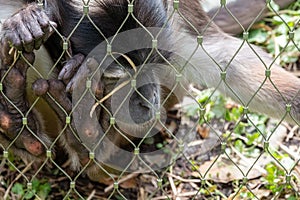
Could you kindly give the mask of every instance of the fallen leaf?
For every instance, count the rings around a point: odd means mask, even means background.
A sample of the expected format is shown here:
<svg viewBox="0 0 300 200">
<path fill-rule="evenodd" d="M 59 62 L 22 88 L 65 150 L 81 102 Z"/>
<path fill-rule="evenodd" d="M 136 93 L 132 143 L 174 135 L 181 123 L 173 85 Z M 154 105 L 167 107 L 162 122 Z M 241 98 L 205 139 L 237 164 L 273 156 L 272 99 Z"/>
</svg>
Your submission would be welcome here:
<svg viewBox="0 0 300 200">
<path fill-rule="evenodd" d="M 210 127 L 204 124 L 200 125 L 199 123 L 197 126 L 197 132 L 201 137 L 201 138 L 205 139 L 209 137 L 210 129 Z"/>
</svg>

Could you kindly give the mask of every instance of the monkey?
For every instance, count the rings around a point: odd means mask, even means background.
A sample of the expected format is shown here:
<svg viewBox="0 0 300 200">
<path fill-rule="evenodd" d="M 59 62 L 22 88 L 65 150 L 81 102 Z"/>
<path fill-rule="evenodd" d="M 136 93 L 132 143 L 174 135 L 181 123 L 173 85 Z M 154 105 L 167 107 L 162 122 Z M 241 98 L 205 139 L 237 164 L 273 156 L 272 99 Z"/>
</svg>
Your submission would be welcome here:
<svg viewBox="0 0 300 200">
<path fill-rule="evenodd" d="M 167 43 L 166 45 L 170 51 L 163 52 L 164 57 L 179 68 L 190 58 L 188 64 L 182 71 L 183 77 L 189 77 L 189 81 L 210 87 L 217 87 L 222 79 L 223 84 L 232 86 L 230 91 L 224 87 L 218 87 L 221 92 L 226 93 L 236 101 L 244 106 L 246 110 L 250 108 L 277 118 L 286 115 L 286 121 L 299 123 L 299 100 L 297 96 L 300 84 L 298 79 L 278 66 L 275 65 L 267 54 L 257 47 L 250 45 L 242 47 L 236 56 L 235 51 L 240 47 L 242 40 L 232 37 L 225 33 L 211 21 L 197 0 L 189 1 L 185 0 L 179 1 L 172 20 L 168 21 L 168 17 L 174 10 L 172 1 L 167 0 L 143 1 L 134 1 L 133 8 L 133 14 L 138 17 L 140 24 L 131 18 L 124 24 L 122 31 L 138 28 L 142 25 L 146 27 L 168 27 L 159 40 Z M 75 58 L 75 64 L 63 66 L 53 80 L 49 81 L 41 80 L 32 84 L 37 95 L 43 97 L 48 103 L 52 101 L 45 93 L 50 92 L 68 113 L 71 109 L 71 103 L 68 94 L 75 91 L 74 87 L 83 80 L 81 74 L 91 68 L 98 65 L 99 60 L 89 59 L 84 63 L 77 62 L 76 55 L 82 55 L 87 56 L 96 46 L 104 40 L 103 36 L 109 37 L 114 35 L 128 14 L 128 1 L 98 1 L 91 1 L 89 9 L 90 17 L 103 33 L 102 36 L 86 18 L 70 38 L 70 50 Z M 141 87 L 132 94 L 131 105 L 138 105 L 135 112 L 133 108 L 129 113 L 136 124 L 153 123 L 157 109 L 161 107 L 160 103 L 165 98 L 169 101 L 174 101 L 163 96 L 157 74 L 150 73 L 149 78 L 151 83 Z M 56 28 L 61 35 L 69 36 L 83 12 L 81 1 L 48 1 L 44 11 L 50 21 L 57 24 L 51 28 Z M 72 162 L 77 166 L 86 164 L 88 159 L 88 151 L 81 147 L 76 150 L 76 145 L 82 145 L 78 139 L 74 138 L 73 134 L 66 134 L 68 138 L 63 140 L 69 150 Z M 114 62 L 108 64 L 108 69 L 118 73 L 104 73 L 104 79 L 112 74 L 118 81 L 124 77 L 135 77 L 127 58 L 120 55 Z M 63 49 L 60 43 L 63 38 L 58 38 L 57 34 L 45 37 L 45 47 L 49 50 L 51 59 L 55 61 Z M 103 133 L 96 133 L 96 138 L 111 128 L 110 120 L 112 119 L 110 113 L 98 107 L 97 113 L 101 130 L 93 130 L 92 134 L 98 131 Z M 131 52 L 124 52 L 136 66 L 142 65 L 150 48 Z M 90 166 L 87 173 L 92 180 L 101 180 L 100 167 L 96 164 Z M 13 45 L 29 54 L 35 47 L 34 40 L 29 40 L 26 45 L 17 42 Z M 23 18 L 29 13 L 40 9 L 34 2 L 27 5 Z M 14 33 L 7 38 L 5 34 L 9 30 L 15 30 L 9 26 L 4 31 L 4 44 L 8 41 L 13 42 Z M 3 48 L 1 57 L 2 61 L 6 59 L 10 60 L 11 56 L 7 54 L 10 48 Z M 163 63 L 166 61 L 155 54 L 149 62 Z M 51 104 L 61 122 L 64 116 L 55 105 Z M 109 150 L 97 153 L 107 159 L 112 156 Z M 111 89 L 105 91 L 98 95 L 98 99 L 110 93 Z M 109 136 L 111 141 L 117 132 L 116 128 Z M 101 84 L 110 84 L 100 81 L 96 88 L 106 87 Z M 113 109 L 107 100 L 104 104 L 107 108 Z M 147 99 L 140 99 L 138 93 L 142 93 Z M 256 57 L 253 49 L 261 56 L 261 60 Z M 91 134 L 87 132 L 82 131 L 86 137 Z M 116 138 L 120 143 L 124 142 L 124 139 Z M 142 133 L 150 127 L 146 126 L 141 131 Z M 113 81 L 112 88 L 114 88 L 117 81 Z M 190 56 L 193 50 L 197 50 L 194 55 Z M 128 127 L 124 127 L 125 132 L 129 132 Z M 66 87 L 71 90 L 68 92 L 64 91 Z M 189 21 L 189 25 L 185 23 L 185 19 Z M 53 52 L 53 45 L 57 46 Z M 88 138 L 86 143 L 91 144 Z M 96 149 L 98 145 L 92 144 Z M 120 47 L 117 51 L 123 51 Z M 124 67 L 118 67 L 117 63 Z M 211 56 L 206 55 L 207 51 Z M 180 59 L 175 55 L 180 55 Z M 264 81 L 266 83 L 260 87 Z M 125 69 L 123 73 L 121 69 Z"/>
<path fill-rule="evenodd" d="M 158 86 L 154 84 L 150 84 L 148 85 L 142 86 L 138 89 L 139 93 L 146 97 L 146 98 L 150 100 L 145 101 L 139 96 L 135 94 L 136 97 L 132 99 L 132 102 L 138 106 L 134 108 L 140 113 L 141 118 L 139 117 L 133 116 L 133 120 L 135 120 L 137 124 L 141 124 L 145 123 L 150 124 L 150 122 L 154 116 L 153 110 L 149 108 L 152 101 L 155 106 L 159 102 L 158 98 L 161 96 L 154 94 L 158 92 Z M 3 28 L 4 36 L 1 38 L 8 39 L 7 41 L 4 41 L 3 47 L 3 51 L 5 56 L 2 56 L 2 67 L 11 64 L 10 61 L 14 59 L 7 59 L 11 57 L 7 53 L 9 50 L 10 46 L 7 44 L 10 42 L 14 43 L 15 48 L 27 52 L 31 52 L 34 48 L 38 48 L 34 41 L 28 40 L 24 47 L 20 41 L 23 39 L 19 39 L 13 38 L 16 36 L 14 32 L 12 34 L 9 30 L 16 30 L 8 26 L 17 24 L 16 19 L 15 22 L 13 17 L 11 21 L 7 21 L 3 23 L 4 30 Z M 50 92 L 52 88 L 56 88 L 56 92 L 58 91 L 57 86 L 62 83 L 55 81 L 48 81 L 47 83 L 44 81 L 38 81 L 32 84 L 35 94 L 43 96 L 47 92 L 48 92 L 58 98 L 56 100 L 67 107 L 64 107 L 68 113 L 71 110 L 66 108 L 70 105 L 69 102 L 63 101 L 63 102 L 58 100 L 64 93 L 60 91 L 61 92 L 59 95 L 54 92 Z M 16 17 L 24 16 L 22 23 L 27 20 L 26 12 L 32 12 L 35 14 L 40 12 L 40 11 L 36 4 L 32 3 L 26 7 L 14 16 L 19 22 L 20 19 Z M 91 49 L 91 44 L 84 46 L 79 43 L 76 43 L 76 39 L 75 41 L 71 41 L 71 44 L 73 44 L 72 51 L 76 53 L 80 53 L 87 54 Z M 57 7 L 55 6 L 60 6 L 60 9 L 73 9 L 69 1 L 63 2 L 58 2 L 49 2 L 49 7 L 54 6 L 50 8 L 53 9 Z M 57 22 L 58 28 L 60 30 L 67 35 L 66 33 L 69 27 L 65 25 L 70 23 L 65 21 L 63 25 L 64 29 L 60 29 L 61 23 L 60 19 L 68 19 L 60 16 L 58 20 L 57 18 L 50 19 Z M 143 2 L 139 2 L 140 6 L 152 9 L 156 7 L 160 8 L 162 17 L 166 17 L 165 16 L 163 8 L 160 4 L 154 3 L 150 3 L 150 6 L 145 6 Z M 76 147 L 76 152 L 81 155 L 84 153 L 80 152 L 85 150 L 79 150 L 78 146 L 80 146 L 77 141 L 73 146 L 70 141 L 76 141 L 76 139 L 67 139 L 63 141 L 65 141 L 67 148 L 70 146 Z M 149 24 L 148 25 L 146 19 L 143 15 L 141 19 L 144 25 L 149 26 L 153 23 L 160 23 L 156 26 L 162 26 L 165 21 L 157 21 L 159 22 L 149 20 Z M 76 159 L 76 155 L 71 156 L 72 160 L 75 166 L 82 165 L 82 163 L 78 164 L 76 160 L 85 160 L 83 159 Z M 134 28 L 139 24 L 130 22 L 127 25 L 126 29 Z M 127 10 L 127 2 L 124 1 L 122 5 L 122 9 L 124 9 L 123 14 L 125 10 Z M 135 64 L 141 64 L 142 62 L 139 57 L 136 57 Z M 104 24 L 103 30 L 109 29 L 108 27 L 106 28 L 105 26 L 109 26 L 109 24 Z M 116 30 L 110 30 L 112 31 L 105 35 L 109 36 Z M 27 38 L 38 38 L 41 36 L 31 36 L 31 35 Z M 101 125 L 105 126 L 109 126 L 106 121 Z M 49 16 L 54 16 L 56 17 L 60 15 L 51 14 L 50 12 Z M 80 33 L 75 32 L 74 37 L 75 39 L 77 33 L 81 38 Z M 100 42 L 103 38 L 94 37 Z M 157 59 L 157 56 L 153 56 L 154 57 L 149 59 L 153 60 Z M 144 130 L 148 130 L 149 125 L 143 128 Z M 118 62 L 126 62 L 124 58 Z M 86 155 L 82 158 L 87 158 L 89 154 L 83 154 Z M 107 5 L 103 4 L 102 6 L 106 9 Z M 20 31 L 24 31 L 21 25 Z M 55 60 L 55 54 L 51 59 Z M 17 34 L 23 36 L 23 33 L 19 33 Z M 146 49 L 144 54 L 150 50 Z M 58 75 L 64 77 L 66 74 Z M 45 133 L 48 137 L 51 134 Z M 97 34 L 96 31 L 90 33 Z M 28 35 L 30 31 L 26 30 Z M 71 135 L 66 133 L 67 137 Z M 51 37 L 47 40 L 51 41 Z M 45 29 L 50 28 L 40 27 Z M 21 75 L 25 77 L 24 73 Z M 142 127 L 139 125 L 137 128 Z M 60 4 L 64 2 L 64 5 Z M 139 9 L 138 12 L 142 12 Z M 86 47 L 90 47 L 87 50 Z M 62 72 L 66 72 L 63 69 Z M 64 116 L 60 118 L 66 118 Z M 55 84 L 56 86 L 51 87 Z M 93 40 L 89 42 L 94 42 Z M 146 89 L 149 87 L 151 89 Z M 116 22 L 120 23 L 121 21 Z M 47 43 L 44 44 L 47 46 Z M 98 24 L 99 26 L 102 24 Z M 51 42 L 49 42 L 51 46 Z M 26 75 L 28 75 L 28 71 L 27 73 Z M 150 93 L 147 91 L 151 91 Z M 28 45 L 29 47 L 25 46 Z M 112 8 L 115 9 L 117 8 Z M 44 14 L 39 14 L 42 15 Z M 27 70 L 22 70 L 25 71 Z M 114 134 L 109 134 L 112 135 Z"/>
</svg>

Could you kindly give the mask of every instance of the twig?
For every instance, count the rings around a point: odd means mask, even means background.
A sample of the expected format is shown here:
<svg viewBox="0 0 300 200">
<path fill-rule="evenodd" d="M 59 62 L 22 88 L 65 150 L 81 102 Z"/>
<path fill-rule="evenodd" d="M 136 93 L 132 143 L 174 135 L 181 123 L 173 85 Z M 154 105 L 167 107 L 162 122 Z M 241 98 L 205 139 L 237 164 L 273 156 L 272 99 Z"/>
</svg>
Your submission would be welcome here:
<svg viewBox="0 0 300 200">
<path fill-rule="evenodd" d="M 231 147 L 234 152 L 234 154 L 235 152 L 237 156 L 239 156 L 242 162 L 240 163 L 243 164 L 245 166 L 251 166 L 252 164 L 248 162 L 248 159 L 235 148 L 233 147 Z M 263 174 L 267 174 L 266 170 L 263 168 L 257 165 L 254 165 L 253 168 L 254 168 L 259 171 L 259 172 Z"/>
<path fill-rule="evenodd" d="M 86 200 L 92 200 L 95 195 L 96 191 L 95 188 L 90 194 Z"/>
<path fill-rule="evenodd" d="M 17 176 L 11 183 L 8 187 L 3 198 L 4 199 L 8 199 L 9 192 L 10 192 L 12 187 L 14 183 L 20 179 L 22 175 L 23 174 L 27 172 L 34 162 L 35 161 L 31 161 L 27 166 L 26 164 L 26 167 L 22 170 L 20 174 L 17 175 Z"/>
<path fill-rule="evenodd" d="M 187 183 L 191 182 L 196 183 L 201 183 L 201 180 L 199 179 L 185 179 L 179 176 L 177 176 L 173 174 L 167 173 L 167 175 L 171 176 L 176 179 L 182 182 L 187 182 Z"/>
<path fill-rule="evenodd" d="M 176 198 L 177 194 L 177 190 L 172 176 L 168 176 L 168 177 L 170 184 L 173 194 L 173 198 L 177 199 Z"/>
<path fill-rule="evenodd" d="M 295 133 L 295 132 L 299 127 L 300 126 L 295 126 L 293 127 L 292 127 L 287 136 L 285 142 L 287 142 L 292 138 L 294 137 Z"/>
<path fill-rule="evenodd" d="M 129 81 L 131 80 L 128 80 L 119 85 L 110 92 L 100 100 L 94 104 L 92 108 L 91 107 L 90 116 L 91 118 L 95 110 L 100 104 L 101 103 L 102 103 L 118 91 L 124 87 L 131 82 Z M 115 52 L 111 53 L 114 54 L 116 54 L 121 56 L 127 60 L 127 61 L 133 69 L 136 74 L 137 70 L 136 66 L 132 60 L 126 55 L 121 53 Z"/>
<path fill-rule="evenodd" d="M 140 170 L 139 172 L 135 172 L 123 177 L 123 178 L 118 181 L 118 184 L 125 182 L 126 182 L 126 181 L 138 176 L 141 172 L 142 173 Z M 112 190 L 113 190 L 114 186 L 114 184 L 111 184 L 111 185 L 105 188 L 104 191 L 106 193 Z"/>
<path fill-rule="evenodd" d="M 298 161 L 299 157 L 295 152 L 290 150 L 287 146 L 283 144 L 279 144 L 279 146 L 285 153 L 290 154 L 288 155 L 292 157 L 294 161 Z"/>
</svg>

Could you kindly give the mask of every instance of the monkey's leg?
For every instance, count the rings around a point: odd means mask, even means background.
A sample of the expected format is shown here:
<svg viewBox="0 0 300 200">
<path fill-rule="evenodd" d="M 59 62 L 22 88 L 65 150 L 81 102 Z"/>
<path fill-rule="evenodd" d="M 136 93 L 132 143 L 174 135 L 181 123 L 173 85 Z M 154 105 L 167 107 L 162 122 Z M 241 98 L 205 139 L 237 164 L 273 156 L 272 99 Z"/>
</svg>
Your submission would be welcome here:
<svg viewBox="0 0 300 200">
<path fill-rule="evenodd" d="M 77 105 L 73 109 L 72 126 L 76 128 L 77 134 L 82 142 L 88 148 L 85 148 L 85 154 L 75 149 L 79 155 L 82 165 L 86 164 L 82 161 L 89 162 L 88 152 L 93 152 L 95 157 L 86 169 L 86 172 L 90 180 L 103 182 L 107 182 L 112 177 L 111 174 L 118 174 L 122 172 L 115 163 L 111 163 L 110 159 L 114 158 L 116 160 L 129 160 L 129 158 L 124 158 L 124 155 L 120 153 L 119 148 L 115 148 L 117 144 L 124 142 L 124 138 L 115 132 L 109 134 L 113 137 L 109 139 L 108 133 L 103 128 L 103 123 L 108 122 L 109 118 L 102 116 L 103 112 L 109 112 L 109 107 L 102 109 L 100 104 L 94 108 L 88 106 L 97 99 L 98 101 L 102 100 L 103 96 L 112 92 L 113 88 L 108 88 L 105 80 L 107 79 L 116 83 L 125 72 L 115 69 L 101 75 L 95 72 L 99 66 L 99 63 L 93 58 L 88 58 L 79 68 L 79 69 L 75 75 L 70 81 L 66 90 L 73 94 L 73 105 Z M 91 99 L 85 91 L 90 87 L 89 92 L 92 91 L 94 97 Z M 91 85 L 89 86 L 88 81 L 91 80 Z M 92 77 L 91 79 L 92 74 L 98 74 Z M 104 94 L 104 90 L 106 90 L 106 94 Z M 63 95 L 55 95 L 59 97 Z M 79 98 L 75 96 L 79 94 Z M 88 113 L 87 117 L 84 113 Z"/>
<path fill-rule="evenodd" d="M 50 21 L 45 12 L 39 8 L 37 4 L 33 3 L 28 5 L 6 20 L 1 24 L 0 43 L 1 47 L 0 52 L 0 65 L 3 88 L 1 95 L 1 130 L 4 135 L 2 136 L 10 141 L 15 140 L 13 144 L 18 148 L 24 148 L 30 153 L 37 156 L 42 154 L 50 143 L 48 137 L 43 130 L 44 130 L 42 120 L 34 108 L 30 110 L 28 102 L 26 99 L 26 75 L 29 63 L 33 63 L 34 58 L 33 53 L 28 55 L 23 52 L 31 52 L 35 49 L 37 49 L 46 41 L 53 31 L 52 26 L 56 26 L 56 24 Z M 16 59 L 16 50 L 22 51 L 27 60 L 27 61 L 20 57 L 14 65 L 13 63 Z M 32 131 L 35 135 L 31 134 Z M 6 142 L 8 145 L 10 142 Z"/>
<path fill-rule="evenodd" d="M 46 146 L 49 145 L 49 140 L 47 136 L 42 132 L 42 126 L 39 122 L 38 117 L 33 110 L 29 111 L 30 110 L 26 100 L 26 95 L 25 91 L 26 83 L 26 74 L 28 67 L 27 62 L 33 62 L 34 58 L 33 54 L 24 54 L 24 57 L 19 58 L 16 62 L 15 65 L 9 68 L 3 67 L 8 69 L 1 69 L 1 83 L 3 87 L 1 92 L 0 99 L 0 122 L 1 120 L 0 126 L 3 136 L 4 137 L 11 141 L 15 140 L 13 144 L 18 148 L 22 148 L 27 150 L 31 154 L 37 156 L 42 155 L 45 151 Z M 35 135 L 31 134 L 32 131 Z"/>
</svg>

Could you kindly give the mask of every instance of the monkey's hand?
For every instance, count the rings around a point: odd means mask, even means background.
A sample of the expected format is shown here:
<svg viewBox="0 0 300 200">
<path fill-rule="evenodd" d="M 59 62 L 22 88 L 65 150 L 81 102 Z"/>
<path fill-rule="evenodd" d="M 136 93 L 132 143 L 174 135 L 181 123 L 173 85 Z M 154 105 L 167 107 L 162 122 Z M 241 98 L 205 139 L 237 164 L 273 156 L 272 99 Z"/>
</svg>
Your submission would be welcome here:
<svg viewBox="0 0 300 200">
<path fill-rule="evenodd" d="M 85 58 L 85 56 L 84 55 L 79 53 L 75 55 L 68 60 L 67 60 L 59 74 L 58 77 L 59 80 L 63 80 L 65 84 L 68 84 L 70 81 L 74 76 L 78 70 L 81 65 L 82 65 Z"/>
<path fill-rule="evenodd" d="M 24 8 L 20 10 L 12 16 L 4 21 L 2 25 L 2 29 L 0 35 L 1 40 L 0 43 L 1 47 L 0 52 L 0 59 L 3 65 L 10 65 L 13 61 L 12 49 L 13 47 L 19 50 L 27 52 L 31 52 L 35 49 L 39 49 L 41 45 L 45 42 L 54 31 L 53 27 L 57 26 L 55 22 L 50 21 L 49 17 L 46 15 L 45 11 L 40 8 L 37 4 L 33 3 L 28 5 Z"/>
<path fill-rule="evenodd" d="M 72 93 L 75 88 L 80 88 L 84 87 L 86 82 L 89 78 L 93 78 L 92 83 L 92 88 L 95 93 L 96 98 L 102 97 L 103 89 L 101 83 L 100 76 L 99 78 L 99 73 L 95 73 L 98 67 L 99 67 L 99 63 L 93 58 L 89 58 L 79 66 L 76 68 L 79 70 L 74 71 L 72 67 L 67 64 L 69 63 L 66 64 L 62 70 L 59 75 L 59 78 L 64 76 L 63 80 L 67 80 L 65 79 L 67 78 L 71 80 L 67 81 L 67 85 L 66 90 L 71 93 Z M 92 77 L 93 73 L 95 75 Z M 74 57 L 76 60 L 75 56 Z"/>
<path fill-rule="evenodd" d="M 0 95 L 0 146 L 8 150 L 12 150 L 25 160 L 27 160 L 44 155 L 46 147 L 51 144 L 47 136 L 41 130 L 41 125 L 37 119 L 36 113 L 30 109 L 26 100 L 26 73 L 28 66 L 28 62 L 32 63 L 34 59 L 33 53 L 29 54 L 24 53 L 17 59 L 12 67 L 4 67 L 8 69 L 0 69 L 1 84 Z"/>
</svg>

